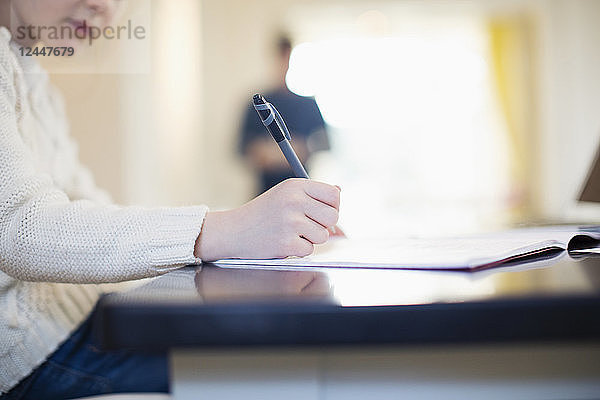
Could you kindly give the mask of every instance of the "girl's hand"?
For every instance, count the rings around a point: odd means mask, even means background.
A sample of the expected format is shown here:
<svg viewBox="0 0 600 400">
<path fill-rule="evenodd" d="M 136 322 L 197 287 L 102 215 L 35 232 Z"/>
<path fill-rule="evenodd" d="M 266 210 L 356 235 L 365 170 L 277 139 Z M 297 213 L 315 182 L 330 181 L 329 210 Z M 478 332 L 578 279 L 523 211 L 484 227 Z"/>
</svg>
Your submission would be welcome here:
<svg viewBox="0 0 600 400">
<path fill-rule="evenodd" d="M 195 255 L 205 261 L 210 261 L 223 258 L 281 258 L 289 256 L 305 256 L 313 253 L 314 245 L 324 243 L 329 239 L 328 228 L 335 226 L 338 219 L 340 192 L 338 187 L 310 180 L 293 178 L 282 182 L 246 204 L 236 209 L 218 212 L 209 212 L 205 219 L 202 231 L 196 242 Z"/>
</svg>

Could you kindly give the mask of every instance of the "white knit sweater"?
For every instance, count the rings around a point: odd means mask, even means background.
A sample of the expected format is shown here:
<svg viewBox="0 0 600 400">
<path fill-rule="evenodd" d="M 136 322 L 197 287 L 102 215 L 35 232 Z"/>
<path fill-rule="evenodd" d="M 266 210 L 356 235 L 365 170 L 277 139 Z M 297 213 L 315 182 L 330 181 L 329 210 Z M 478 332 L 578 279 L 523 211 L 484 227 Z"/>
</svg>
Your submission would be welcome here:
<svg viewBox="0 0 600 400">
<path fill-rule="evenodd" d="M 146 209 L 111 205 L 106 194 L 95 187 L 88 171 L 78 163 L 75 146 L 68 135 L 68 128 L 60 98 L 49 83 L 47 75 L 33 58 L 20 56 L 7 28 L 0 27 L 0 393 L 6 392 L 45 360 L 90 313 L 104 287 L 96 284 L 123 281 L 155 276 L 183 265 L 200 261 L 193 256 L 194 243 L 200 231 L 207 208 L 203 206 L 179 208 Z"/>
</svg>

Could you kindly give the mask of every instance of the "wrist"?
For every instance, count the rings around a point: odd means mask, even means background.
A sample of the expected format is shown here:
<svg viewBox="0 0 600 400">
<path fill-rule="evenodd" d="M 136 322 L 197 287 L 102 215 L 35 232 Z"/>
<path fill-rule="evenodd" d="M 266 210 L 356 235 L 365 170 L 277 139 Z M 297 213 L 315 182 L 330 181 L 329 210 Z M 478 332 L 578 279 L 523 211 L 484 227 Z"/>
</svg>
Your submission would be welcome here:
<svg viewBox="0 0 600 400">
<path fill-rule="evenodd" d="M 196 240 L 194 251 L 194 256 L 204 261 L 212 261 L 223 258 L 229 258 L 234 256 L 236 250 L 232 248 L 230 221 L 232 211 L 216 211 L 207 213 L 200 234 Z"/>
</svg>

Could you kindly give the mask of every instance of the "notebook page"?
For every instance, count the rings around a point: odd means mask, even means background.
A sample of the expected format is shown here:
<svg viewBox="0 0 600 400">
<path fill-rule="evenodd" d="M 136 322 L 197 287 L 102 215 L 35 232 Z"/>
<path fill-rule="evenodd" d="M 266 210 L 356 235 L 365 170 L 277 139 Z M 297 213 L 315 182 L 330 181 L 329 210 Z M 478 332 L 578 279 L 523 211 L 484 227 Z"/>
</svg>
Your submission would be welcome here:
<svg viewBox="0 0 600 400">
<path fill-rule="evenodd" d="M 321 246 L 316 246 L 313 254 L 307 257 L 264 260 L 236 259 L 220 260 L 214 263 L 219 266 L 253 265 L 260 266 L 269 266 L 342 267 L 375 268 L 447 269 L 471 268 L 537 250 L 555 248 L 566 249 L 565 241 L 549 239 L 541 240 L 533 232 L 525 235 L 487 235 L 482 237 L 422 239 L 417 238 L 366 240 L 338 239 Z"/>
</svg>

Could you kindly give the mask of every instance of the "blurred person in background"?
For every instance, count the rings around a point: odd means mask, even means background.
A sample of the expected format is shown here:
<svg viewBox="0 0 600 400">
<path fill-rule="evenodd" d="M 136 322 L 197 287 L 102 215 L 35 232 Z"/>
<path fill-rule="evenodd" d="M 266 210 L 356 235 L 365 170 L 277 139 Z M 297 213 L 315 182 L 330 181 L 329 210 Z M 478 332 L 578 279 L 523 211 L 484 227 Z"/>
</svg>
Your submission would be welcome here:
<svg viewBox="0 0 600 400">
<path fill-rule="evenodd" d="M 329 150 L 329 142 L 324 121 L 320 111 L 314 98 L 300 96 L 290 91 L 286 84 L 286 80 L 292 48 L 291 40 L 286 35 L 281 35 L 277 41 L 277 74 L 276 88 L 263 94 L 266 99 L 276 107 L 285 121 L 291 134 L 293 146 L 303 165 L 315 151 Z M 262 123 L 251 103 L 244 114 L 240 135 L 240 152 L 259 175 L 260 179 L 260 193 L 269 189 L 280 182 L 293 176 L 291 169 Z"/>
</svg>

